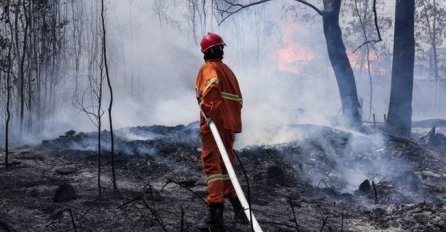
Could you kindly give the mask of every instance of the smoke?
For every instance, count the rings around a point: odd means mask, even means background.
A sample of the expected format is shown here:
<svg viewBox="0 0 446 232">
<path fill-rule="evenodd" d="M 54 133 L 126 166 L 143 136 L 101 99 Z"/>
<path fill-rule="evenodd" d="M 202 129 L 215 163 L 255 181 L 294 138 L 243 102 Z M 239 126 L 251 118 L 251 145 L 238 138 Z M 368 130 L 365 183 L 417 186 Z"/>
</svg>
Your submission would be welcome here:
<svg viewBox="0 0 446 232">
<path fill-rule="evenodd" d="M 301 124 L 293 127 L 294 133 L 302 137 L 295 142 L 274 146 L 279 149 L 289 163 L 297 166 L 299 178 L 306 181 L 314 186 L 333 189 L 340 192 L 354 193 L 363 181 L 367 179 L 375 183 L 381 194 L 385 195 L 394 202 L 415 201 L 421 201 L 426 197 L 423 190 L 424 186 L 414 172 L 414 168 L 406 158 L 411 155 L 412 150 L 392 147 L 387 138 L 379 133 L 364 134 L 339 128 L 326 127 L 307 124 Z M 384 187 L 383 183 L 388 183 L 389 188 Z"/>
<path fill-rule="evenodd" d="M 287 125 L 298 123 L 310 123 L 328 125 L 337 120 L 341 113 L 341 109 L 337 84 L 327 57 L 320 16 L 308 17 L 315 13 L 304 7 L 295 7 L 293 12 L 287 7 L 300 5 L 293 2 L 278 4 L 265 4 L 242 11 L 230 17 L 222 25 L 218 26 L 216 17 L 208 4 L 207 20 L 192 12 L 187 3 L 180 1 L 171 2 L 134 0 L 135 1 L 106 1 L 108 57 L 112 82 L 114 89 L 114 101 L 113 115 L 115 128 L 132 126 L 160 124 L 167 125 L 185 124 L 198 120 L 198 108 L 196 104 L 194 88 L 195 77 L 203 61 L 198 45 L 202 35 L 209 31 L 215 31 L 223 36 L 227 45 L 224 60 L 233 70 L 239 80 L 245 102 L 243 110 L 244 132 L 239 139 L 238 147 L 261 143 L 269 144 L 288 141 L 295 139 L 286 130 Z M 82 131 L 90 131 L 96 129 L 85 114 L 72 106 L 76 78 L 74 68 L 70 66 L 65 70 L 67 79 L 59 83 L 57 90 L 59 94 L 55 116 L 46 123 L 42 134 L 43 138 L 53 137 L 71 129 Z M 390 80 L 388 79 L 374 81 L 373 111 L 379 121 L 387 111 Z M 83 34 L 87 39 L 87 34 L 92 32 L 91 22 L 98 15 L 91 15 L 93 3 L 89 1 L 81 1 L 84 7 L 83 18 Z M 88 63 L 87 42 L 84 41 L 80 75 L 80 93 L 87 90 Z M 357 74 L 358 93 L 363 100 L 363 108 L 368 110 L 369 87 L 367 77 Z M 78 21 L 70 21 L 66 30 L 69 39 L 73 25 Z M 108 90 L 104 88 L 104 107 L 108 105 Z M 107 117 L 103 117 L 103 125 L 108 125 Z M 312 18 L 307 20 L 289 14 Z M 195 24 L 192 24 L 192 14 L 196 16 Z M 415 95 L 415 102 L 420 102 Z"/>
<path fill-rule="evenodd" d="M 198 121 L 199 111 L 195 97 L 195 78 L 203 60 L 198 45 L 202 35 L 211 30 L 222 35 L 226 43 L 224 62 L 229 65 L 238 78 L 243 96 L 243 133 L 238 135 L 236 148 L 257 144 L 277 144 L 300 140 L 306 147 L 307 160 L 313 171 L 306 174 L 310 183 L 318 186 L 321 179 L 328 183 L 331 179 L 340 184 L 341 191 L 353 192 L 365 178 L 378 181 L 382 178 L 394 179 L 402 175 L 410 169 L 402 160 L 393 160 L 386 152 L 385 140 L 378 134 L 366 136 L 353 132 L 346 133 L 345 141 L 337 135 L 329 135 L 326 129 L 296 130 L 295 124 L 315 124 L 321 126 L 334 126 L 341 116 L 341 107 L 338 88 L 328 57 L 320 16 L 308 21 L 293 17 L 287 17 L 283 10 L 288 6 L 298 4 L 292 1 L 288 4 L 268 4 L 238 13 L 219 26 L 209 13 L 207 21 L 202 18 L 193 25 L 187 1 L 155 1 L 136 0 L 132 1 L 107 1 L 107 37 L 110 72 L 114 90 L 113 122 L 116 129 L 127 127 L 159 124 L 170 126 Z M 363 104 L 363 118 L 367 120 L 370 113 L 376 114 L 376 121 L 382 121 L 387 111 L 390 89 L 390 73 L 388 69 L 390 60 L 386 60 L 386 66 L 378 63 L 379 58 L 372 59 L 372 67 L 374 71 L 372 112 L 368 112 L 368 101 L 370 88 L 366 71 L 356 72 L 358 92 Z M 89 131 L 96 129 L 85 114 L 72 106 L 72 94 L 66 94 L 59 100 L 62 106 L 57 109 L 56 116 L 48 125 L 43 136 L 50 137 L 61 134 L 66 130 Z M 154 139 L 157 135 L 147 134 L 135 134 L 121 129 L 119 136 L 127 141 Z M 415 86 L 414 109 L 415 114 L 429 92 Z M 75 78 L 61 86 L 61 92 L 72 93 Z M 295 8 L 295 15 L 310 15 L 314 13 L 306 8 Z M 95 149 L 95 140 L 91 139 L 86 149 Z M 85 79 L 87 72 L 85 64 L 80 76 Z M 105 107 L 108 103 L 108 91 L 105 87 Z M 108 120 L 104 117 L 103 128 L 108 129 Z M 348 47 L 349 54 L 356 48 L 356 44 Z M 385 68 L 384 74 L 378 71 Z M 147 153 L 155 151 L 136 151 Z M 83 91 L 88 86 L 82 85 Z M 72 74 L 74 70 L 66 70 Z M 302 160 L 293 160 L 297 163 Z"/>
<path fill-rule="evenodd" d="M 202 18 L 193 25 L 189 6 L 182 1 L 175 2 L 134 0 L 130 1 L 107 1 L 107 37 L 110 72 L 114 91 L 113 123 L 116 129 L 127 127 L 159 124 L 170 126 L 198 121 L 199 111 L 195 97 L 195 77 L 203 61 L 198 45 L 202 35 L 211 30 L 222 35 L 226 43 L 224 62 L 230 66 L 238 78 L 243 95 L 244 103 L 242 114 L 243 120 L 243 133 L 238 135 L 236 148 L 257 144 L 275 144 L 301 140 L 309 143 L 306 153 L 320 158 L 311 144 L 317 144 L 324 149 L 322 154 L 328 166 L 317 166 L 309 181 L 315 185 L 322 179 L 335 178 L 342 182 L 342 191 L 352 191 L 366 178 L 378 180 L 379 177 L 395 178 L 402 175 L 408 169 L 407 165 L 399 160 L 391 160 L 386 152 L 383 138 L 379 134 L 368 137 L 352 132 L 345 144 L 338 146 L 332 143 L 323 130 L 295 132 L 293 125 L 300 124 L 335 125 L 341 115 L 341 107 L 337 84 L 327 56 L 321 20 L 318 16 L 306 21 L 293 17 L 286 17 L 284 10 L 286 6 L 298 4 L 292 1 L 288 4 L 267 4 L 238 13 L 219 26 L 209 13 L 207 21 Z M 42 137 L 47 138 L 59 135 L 70 129 L 78 131 L 91 131 L 96 129 L 85 114 L 72 106 L 74 78 L 70 78 L 58 86 L 60 95 L 55 115 L 46 125 Z M 372 113 L 376 114 L 377 121 L 381 121 L 387 111 L 390 89 L 390 75 L 387 69 L 387 74 L 379 75 L 374 72 L 373 104 Z M 368 119 L 369 82 L 366 73 L 356 72 L 358 94 L 363 100 L 363 118 Z M 419 107 L 429 96 L 429 91 L 415 85 L 414 98 L 414 113 L 421 111 Z M 127 140 L 151 139 L 150 135 L 136 135 L 125 131 L 119 135 Z M 80 76 L 84 84 L 80 86 L 83 92 L 87 89 L 85 78 L 88 74 L 87 65 L 84 61 Z M 306 8 L 295 8 L 296 15 L 308 15 L 314 13 Z M 104 106 L 108 105 L 108 90 L 104 87 Z M 103 128 L 108 129 L 107 117 L 103 117 Z M 373 60 L 372 67 L 384 68 L 379 66 L 378 61 Z M 87 149 L 93 149 L 95 140 L 91 140 Z M 65 74 L 73 75 L 74 70 L 68 69 Z M 85 25 L 85 33 L 92 28 Z M 349 51 L 357 47 L 350 45 Z M 83 0 L 87 7 L 89 1 Z"/>
<path fill-rule="evenodd" d="M 291 141 L 297 137 L 287 131 L 287 126 L 298 123 L 308 123 L 330 125 L 340 117 L 341 111 L 338 89 L 327 55 L 321 20 L 312 10 L 292 1 L 280 3 L 268 3 L 240 11 L 218 26 L 217 21 L 218 16 L 208 3 L 207 14 L 192 12 L 186 1 L 151 1 L 135 0 L 130 1 L 106 1 L 107 37 L 110 72 L 115 95 L 113 113 L 115 128 L 157 124 L 170 125 L 185 124 L 198 120 L 198 108 L 196 104 L 194 88 L 195 77 L 203 61 L 198 45 L 202 35 L 209 31 L 215 31 L 223 36 L 227 45 L 224 60 L 233 70 L 239 80 L 245 102 L 243 110 L 244 133 L 239 136 L 237 147 L 261 143 L 270 144 Z M 64 69 L 66 78 L 57 85 L 58 98 L 54 117 L 48 118 L 41 135 L 35 142 L 45 138 L 53 137 L 71 129 L 79 131 L 90 131 L 96 129 L 85 114 L 72 106 L 75 82 L 73 65 Z M 379 58 L 372 60 L 372 69 L 377 70 L 381 68 L 379 61 L 385 59 L 386 74 L 374 73 L 372 112 L 368 112 L 370 90 L 368 78 L 364 70 L 356 73 L 358 92 L 363 104 L 363 118 L 368 120 L 370 113 L 376 114 L 377 121 L 382 121 L 387 111 L 390 89 L 389 61 L 379 54 Z M 431 84 L 422 85 L 416 82 L 414 92 L 414 118 L 426 118 L 425 112 L 435 112 L 432 106 L 427 108 L 426 99 L 432 99 Z M 83 36 L 93 31 L 89 23 L 99 15 L 92 15 L 96 2 L 83 0 L 76 6 L 83 5 Z M 80 92 L 87 90 L 86 82 L 88 59 L 85 51 L 81 63 L 80 77 L 82 84 Z M 80 22 L 70 20 L 66 29 L 67 39 L 71 38 L 73 24 Z M 440 101 L 436 116 L 443 116 L 446 112 L 444 102 Z M 390 3 L 381 14 L 394 14 Z M 104 106 L 108 105 L 108 90 L 104 88 Z M 349 52 L 356 48 L 357 44 L 346 44 Z M 351 18 L 344 18 L 340 26 L 345 26 Z M 440 98 L 446 87 L 442 84 L 440 90 Z M 385 38 L 392 37 L 386 32 L 382 32 Z M 85 40 L 83 50 L 89 50 Z M 109 124 L 104 116 L 103 126 Z M 195 22 L 191 21 L 195 14 Z"/>
<path fill-rule="evenodd" d="M 108 54 L 111 80 L 114 90 L 113 121 L 115 128 L 143 125 L 163 124 L 168 125 L 186 124 L 196 120 L 198 114 L 196 104 L 194 86 L 194 80 L 201 63 L 201 55 L 198 51 L 196 45 L 184 31 L 175 30 L 166 25 L 162 26 L 154 12 L 152 1 L 106 1 L 107 32 Z M 56 116 L 49 124 L 43 134 L 44 138 L 58 135 L 69 129 L 74 129 L 80 131 L 90 131 L 96 129 L 85 113 L 75 108 L 72 103 L 79 97 L 74 96 L 75 78 L 70 78 L 67 82 L 59 85 L 59 90 L 63 94 L 59 101 L 60 105 L 57 109 Z M 80 77 L 80 94 L 89 90 L 87 78 L 88 74 L 88 54 L 84 51 L 81 66 Z M 109 96 L 108 90 L 104 84 L 104 99 L 103 104 L 104 110 L 108 105 Z M 85 19 L 84 26 L 84 37 L 91 30 L 90 26 L 91 22 Z M 103 128 L 107 128 L 108 121 L 105 113 L 103 119 Z M 88 7 L 90 3 L 83 1 L 84 7 Z M 72 76 L 75 70 L 67 70 Z M 84 50 L 88 49 L 84 43 Z"/>
</svg>

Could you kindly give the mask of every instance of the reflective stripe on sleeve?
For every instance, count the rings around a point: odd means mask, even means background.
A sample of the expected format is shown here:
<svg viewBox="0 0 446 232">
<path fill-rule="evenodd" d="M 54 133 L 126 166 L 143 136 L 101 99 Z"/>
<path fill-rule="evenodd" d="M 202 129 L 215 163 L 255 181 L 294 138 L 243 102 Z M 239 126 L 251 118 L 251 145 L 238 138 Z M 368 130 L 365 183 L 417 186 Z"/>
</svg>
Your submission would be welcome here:
<svg viewBox="0 0 446 232">
<path fill-rule="evenodd" d="M 221 92 L 221 95 L 223 99 L 225 99 L 240 102 L 238 103 L 243 104 L 242 98 L 235 94 L 225 92 Z"/>
<path fill-rule="evenodd" d="M 217 78 L 212 78 L 208 80 L 207 80 L 205 85 L 205 89 L 204 87 L 203 93 L 207 91 L 207 90 L 211 85 L 215 83 L 217 84 L 219 83 L 219 79 Z"/>
</svg>

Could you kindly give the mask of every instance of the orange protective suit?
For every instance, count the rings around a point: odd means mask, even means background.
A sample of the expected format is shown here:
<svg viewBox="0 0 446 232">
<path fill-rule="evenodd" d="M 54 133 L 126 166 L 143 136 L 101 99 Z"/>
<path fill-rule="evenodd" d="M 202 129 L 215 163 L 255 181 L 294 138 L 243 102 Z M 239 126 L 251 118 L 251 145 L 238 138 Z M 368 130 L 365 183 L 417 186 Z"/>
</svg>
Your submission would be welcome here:
<svg viewBox="0 0 446 232">
<path fill-rule="evenodd" d="M 241 119 L 242 97 L 237 79 L 229 67 L 220 60 L 216 59 L 207 60 L 201 68 L 197 76 L 196 85 L 197 98 L 201 108 L 205 115 L 213 120 L 218 128 L 224 144 L 232 164 L 235 164 L 233 148 L 234 138 L 234 133 L 240 133 L 242 129 Z M 205 118 L 201 114 L 200 121 L 200 132 L 202 144 L 202 152 L 201 156 L 203 168 L 207 179 L 208 189 L 208 195 L 206 199 L 207 205 L 224 203 L 224 197 L 230 197 L 235 195 L 235 191 L 231 183 L 219 151 L 212 134 L 209 128 L 206 124 Z"/>
</svg>

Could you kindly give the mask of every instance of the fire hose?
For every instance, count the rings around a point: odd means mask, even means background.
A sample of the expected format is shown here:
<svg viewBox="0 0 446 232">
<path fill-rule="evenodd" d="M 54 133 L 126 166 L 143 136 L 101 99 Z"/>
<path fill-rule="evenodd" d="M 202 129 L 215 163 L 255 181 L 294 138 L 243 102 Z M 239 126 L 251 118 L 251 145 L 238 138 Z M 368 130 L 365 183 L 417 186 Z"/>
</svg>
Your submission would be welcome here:
<svg viewBox="0 0 446 232">
<path fill-rule="evenodd" d="M 217 145 L 226 168 L 232 184 L 235 190 L 237 196 L 249 221 L 252 223 L 253 228 L 255 232 L 263 232 L 257 220 L 252 212 L 249 204 L 246 198 L 240 185 L 229 157 L 217 128 L 215 124 L 212 120 L 207 118 L 202 110 L 201 112 L 206 120 L 210 120 L 209 125 L 208 125 L 213 135 L 215 141 Z"/>
</svg>

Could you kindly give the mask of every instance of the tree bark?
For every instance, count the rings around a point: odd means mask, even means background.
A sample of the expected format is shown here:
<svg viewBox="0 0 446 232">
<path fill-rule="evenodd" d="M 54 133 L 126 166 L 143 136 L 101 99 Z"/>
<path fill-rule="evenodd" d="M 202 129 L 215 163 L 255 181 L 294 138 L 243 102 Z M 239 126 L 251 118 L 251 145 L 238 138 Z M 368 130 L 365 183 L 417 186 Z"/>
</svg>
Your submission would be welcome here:
<svg viewBox="0 0 446 232">
<path fill-rule="evenodd" d="M 395 25 L 394 42 L 393 55 L 392 74 L 390 100 L 386 129 L 388 133 L 399 136 L 405 137 L 409 137 L 411 133 L 412 104 L 414 60 L 415 50 L 414 25 L 415 0 L 396 0 L 395 15 Z"/>
<path fill-rule="evenodd" d="M 330 62 L 334 71 L 338 86 L 342 105 L 342 110 L 346 125 L 353 127 L 361 126 L 360 107 L 358 99 L 354 74 L 347 56 L 345 46 L 343 42 L 341 29 L 339 25 L 339 17 L 341 2 L 341 0 L 324 0 L 324 5 L 325 13 L 323 16 L 323 27 L 326 40 L 327 48 Z"/>
</svg>

